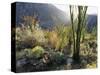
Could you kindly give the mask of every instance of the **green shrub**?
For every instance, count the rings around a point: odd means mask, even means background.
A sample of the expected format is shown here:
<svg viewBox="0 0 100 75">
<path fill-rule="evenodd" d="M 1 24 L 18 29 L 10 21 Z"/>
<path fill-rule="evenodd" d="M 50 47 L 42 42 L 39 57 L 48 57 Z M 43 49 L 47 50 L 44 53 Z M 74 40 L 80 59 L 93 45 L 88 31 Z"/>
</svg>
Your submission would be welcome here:
<svg viewBox="0 0 100 75">
<path fill-rule="evenodd" d="M 92 69 L 97 67 L 97 64 L 93 62 L 91 63 L 86 65 L 86 68 Z"/>
<path fill-rule="evenodd" d="M 25 58 L 23 57 L 27 54 L 22 50 L 20 51 L 16 51 L 16 60 L 23 58 Z"/>
<path fill-rule="evenodd" d="M 35 47 L 31 49 L 32 48 L 24 49 L 23 53 L 24 52 L 25 53 L 27 57 L 32 58 L 37 58 L 42 57 L 43 53 L 44 53 L 44 49 L 40 46 L 37 46 Z"/>
<path fill-rule="evenodd" d="M 33 48 L 32 51 L 33 56 L 35 56 L 37 58 L 41 57 L 43 55 L 44 51 L 44 50 L 41 46 L 37 46 Z"/>
<path fill-rule="evenodd" d="M 53 64 L 57 65 L 58 64 L 62 64 L 66 63 L 66 59 L 67 59 L 63 53 L 59 52 L 51 52 L 50 55 L 51 55 L 50 58 L 51 59 Z"/>
<path fill-rule="evenodd" d="M 57 44 L 56 49 L 60 49 L 60 50 L 64 48 L 68 43 L 68 41 L 70 37 L 71 32 L 71 28 L 72 27 L 63 25 L 59 25 L 55 27 L 55 31 L 57 32 L 59 38 L 59 42 Z"/>
</svg>

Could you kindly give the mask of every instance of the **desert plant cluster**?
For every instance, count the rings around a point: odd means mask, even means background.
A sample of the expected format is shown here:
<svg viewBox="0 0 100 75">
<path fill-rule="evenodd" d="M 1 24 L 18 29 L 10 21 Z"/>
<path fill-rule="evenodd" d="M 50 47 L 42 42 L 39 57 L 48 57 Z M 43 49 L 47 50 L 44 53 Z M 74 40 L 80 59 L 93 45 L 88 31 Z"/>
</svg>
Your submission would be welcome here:
<svg viewBox="0 0 100 75">
<path fill-rule="evenodd" d="M 91 32 L 88 32 L 88 28 L 87 30 L 86 27 L 82 27 L 87 23 L 85 23 L 86 15 L 86 10 L 89 8 L 87 7 L 78 6 L 78 10 L 79 14 L 76 21 L 75 19 L 74 21 L 74 15 L 73 13 L 74 11 L 72 6 L 70 6 L 71 22 L 69 25 L 63 25 L 65 24 L 60 25 L 56 25 L 51 29 L 53 30 L 45 29 L 44 29 L 40 26 L 39 21 L 36 17 L 37 16 L 25 16 L 23 17 L 24 23 L 20 24 L 22 25 L 18 27 L 17 26 L 15 30 L 16 32 L 16 38 L 15 36 L 16 44 L 16 70 L 19 72 L 39 71 L 45 71 L 56 70 L 79 69 L 92 68 L 96 68 L 97 66 L 97 35 L 96 31 L 97 31 L 96 27 L 93 28 Z M 74 24 L 77 23 L 77 25 Z"/>
</svg>

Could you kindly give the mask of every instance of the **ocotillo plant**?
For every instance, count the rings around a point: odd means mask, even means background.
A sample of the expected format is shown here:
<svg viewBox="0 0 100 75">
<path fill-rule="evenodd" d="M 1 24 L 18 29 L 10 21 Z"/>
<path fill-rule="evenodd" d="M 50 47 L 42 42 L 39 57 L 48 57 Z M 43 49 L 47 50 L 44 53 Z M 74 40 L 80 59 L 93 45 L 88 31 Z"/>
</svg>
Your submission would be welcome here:
<svg viewBox="0 0 100 75">
<path fill-rule="evenodd" d="M 85 23 L 87 8 L 87 6 L 70 6 L 70 15 L 72 27 L 73 43 L 73 60 L 76 62 L 80 62 L 80 56 L 79 55 L 80 51 L 80 47 L 81 33 L 83 28 L 86 23 Z M 74 22 L 74 17 L 75 19 L 76 17 L 78 22 L 76 28 Z M 76 12 L 74 9 L 74 8 L 79 11 L 77 11 L 78 13 L 79 14 L 75 17 L 74 12 Z"/>
</svg>

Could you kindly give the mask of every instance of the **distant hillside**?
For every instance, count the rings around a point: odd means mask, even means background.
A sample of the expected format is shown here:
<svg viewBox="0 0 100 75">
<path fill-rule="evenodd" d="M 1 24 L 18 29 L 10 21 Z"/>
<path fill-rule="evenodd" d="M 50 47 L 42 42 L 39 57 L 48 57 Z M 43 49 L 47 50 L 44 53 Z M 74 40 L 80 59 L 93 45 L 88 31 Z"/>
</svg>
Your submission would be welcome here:
<svg viewBox="0 0 100 75">
<path fill-rule="evenodd" d="M 89 31 L 91 31 L 95 25 L 96 27 L 97 25 L 97 15 L 95 14 L 91 15 L 88 15 L 87 20 L 87 27 Z"/>
<path fill-rule="evenodd" d="M 27 3 L 19 2 L 17 3 L 16 4 L 16 25 L 19 26 L 20 26 L 20 23 L 23 23 L 22 16 L 33 16 L 34 14 L 38 15 L 38 19 L 40 20 L 40 26 L 44 28 L 51 28 L 55 25 L 64 24 L 69 24 L 70 23 L 69 19 L 71 19 L 66 15 L 68 14 L 60 10 L 53 5 L 52 4 L 48 4 L 34 3 Z M 97 25 L 97 15 L 88 15 L 87 21 L 88 27 L 87 25 L 88 29 L 92 29 L 94 25 Z"/>
<path fill-rule="evenodd" d="M 33 16 L 35 12 L 36 15 L 37 14 L 40 21 L 40 26 L 45 27 L 46 28 L 54 26 L 52 25 L 63 24 L 67 24 L 68 22 L 66 13 L 65 13 L 54 6 L 50 4 L 46 4 L 34 3 L 16 3 L 16 21 L 17 25 L 20 25 L 21 21 L 22 23 L 22 18 L 20 17 L 25 16 Z"/>
</svg>

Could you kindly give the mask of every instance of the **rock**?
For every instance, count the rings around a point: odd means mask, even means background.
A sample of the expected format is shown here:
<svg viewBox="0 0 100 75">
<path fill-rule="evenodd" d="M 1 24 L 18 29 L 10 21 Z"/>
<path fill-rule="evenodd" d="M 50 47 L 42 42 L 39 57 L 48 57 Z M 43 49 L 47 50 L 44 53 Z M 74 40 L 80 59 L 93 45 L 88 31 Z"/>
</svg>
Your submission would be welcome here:
<svg viewBox="0 0 100 75">
<path fill-rule="evenodd" d="M 21 59 L 17 60 L 16 65 L 18 67 L 20 67 L 28 63 L 28 61 L 26 61 L 26 58 Z"/>
<path fill-rule="evenodd" d="M 73 60 L 70 56 L 68 59 L 67 57 L 67 64 L 72 64 Z"/>
</svg>

